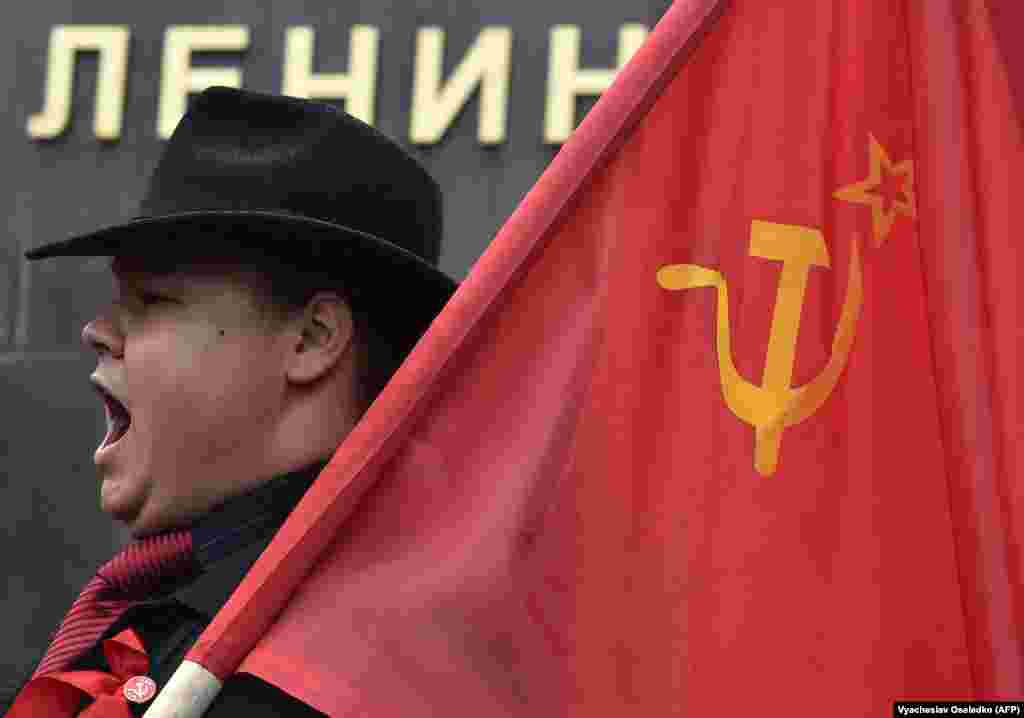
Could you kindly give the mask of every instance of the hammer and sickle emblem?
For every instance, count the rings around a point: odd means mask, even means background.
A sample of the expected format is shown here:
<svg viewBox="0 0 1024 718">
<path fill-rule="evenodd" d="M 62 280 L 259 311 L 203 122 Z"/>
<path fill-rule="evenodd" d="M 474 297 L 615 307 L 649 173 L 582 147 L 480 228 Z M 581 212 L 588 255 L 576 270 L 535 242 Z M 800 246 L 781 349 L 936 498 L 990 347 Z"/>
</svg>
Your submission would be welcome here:
<svg viewBox="0 0 1024 718">
<path fill-rule="evenodd" d="M 805 420 L 821 407 L 835 387 L 849 357 L 863 301 L 863 288 L 858 243 L 854 240 L 850 258 L 848 286 L 828 361 L 822 371 L 808 383 L 798 387 L 791 386 L 798 333 L 808 276 L 812 266 L 831 267 L 822 232 L 813 228 L 754 220 L 751 227 L 750 255 L 783 262 L 773 313 L 762 385 L 758 386 L 742 377 L 736 369 L 731 352 L 728 292 L 726 280 L 720 272 L 692 264 L 665 265 L 657 273 L 658 284 L 669 291 L 712 286 L 717 289 L 717 349 L 722 388 L 726 404 L 737 417 L 755 428 L 755 468 L 762 476 L 775 474 L 783 429 Z"/>
</svg>

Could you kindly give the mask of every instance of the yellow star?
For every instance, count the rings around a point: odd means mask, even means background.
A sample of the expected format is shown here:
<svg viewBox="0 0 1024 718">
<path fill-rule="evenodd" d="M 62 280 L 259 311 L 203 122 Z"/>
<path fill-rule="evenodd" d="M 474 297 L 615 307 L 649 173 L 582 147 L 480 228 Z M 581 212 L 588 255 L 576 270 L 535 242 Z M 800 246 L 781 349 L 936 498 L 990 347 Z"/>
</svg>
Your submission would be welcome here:
<svg viewBox="0 0 1024 718">
<path fill-rule="evenodd" d="M 879 246 L 886 240 L 897 215 L 901 214 L 911 217 L 915 217 L 914 175 L 913 161 L 905 160 L 897 164 L 891 162 L 885 150 L 873 135 L 869 135 L 869 152 L 870 168 L 868 177 L 862 181 L 842 187 L 832 195 L 837 199 L 871 206 L 872 213 L 875 247 Z"/>
</svg>

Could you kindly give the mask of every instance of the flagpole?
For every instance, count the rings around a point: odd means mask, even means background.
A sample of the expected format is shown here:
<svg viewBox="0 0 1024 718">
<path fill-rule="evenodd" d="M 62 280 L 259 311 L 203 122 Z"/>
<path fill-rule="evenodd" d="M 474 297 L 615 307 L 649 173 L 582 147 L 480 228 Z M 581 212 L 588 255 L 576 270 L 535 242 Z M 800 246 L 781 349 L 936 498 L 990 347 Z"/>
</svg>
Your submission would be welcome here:
<svg viewBox="0 0 1024 718">
<path fill-rule="evenodd" d="M 200 718 L 218 695 L 222 687 L 222 681 L 199 664 L 189 660 L 184 660 L 144 714 L 144 718 Z"/>
</svg>

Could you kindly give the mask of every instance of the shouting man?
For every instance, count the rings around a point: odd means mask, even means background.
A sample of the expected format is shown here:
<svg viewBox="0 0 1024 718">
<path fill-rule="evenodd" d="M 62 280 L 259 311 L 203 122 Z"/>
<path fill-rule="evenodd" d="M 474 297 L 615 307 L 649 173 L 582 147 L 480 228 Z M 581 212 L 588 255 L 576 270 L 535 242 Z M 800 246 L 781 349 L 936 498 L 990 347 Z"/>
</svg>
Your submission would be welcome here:
<svg viewBox="0 0 1024 718">
<path fill-rule="evenodd" d="M 363 413 L 454 290 L 455 283 L 437 269 L 441 231 L 441 194 L 429 175 L 397 145 L 363 123 L 325 104 L 213 87 L 197 97 L 165 147 L 138 217 L 127 223 L 35 249 L 28 258 L 110 255 L 117 294 L 115 301 L 83 329 L 83 340 L 99 357 L 91 379 L 107 409 L 108 431 L 95 455 L 102 509 L 130 528 L 135 540 L 97 572 L 76 600 L 8 715 L 141 715 Z M 208 716 L 311 716 L 319 712 L 253 676 L 230 677 Z"/>
</svg>

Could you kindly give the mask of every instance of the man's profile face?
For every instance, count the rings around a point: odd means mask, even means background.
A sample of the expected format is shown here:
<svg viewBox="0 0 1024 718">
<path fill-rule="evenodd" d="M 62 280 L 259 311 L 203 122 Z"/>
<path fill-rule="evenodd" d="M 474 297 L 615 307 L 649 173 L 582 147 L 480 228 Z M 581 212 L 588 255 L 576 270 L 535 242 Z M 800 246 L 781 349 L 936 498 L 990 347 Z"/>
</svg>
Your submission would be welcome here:
<svg viewBox="0 0 1024 718">
<path fill-rule="evenodd" d="M 167 274 L 143 260 L 119 258 L 113 262 L 116 296 L 114 302 L 83 328 L 83 341 L 98 352 L 98 365 L 93 377 L 117 400 L 107 400 L 108 432 L 93 458 L 101 481 L 100 498 L 102 509 L 128 525 L 136 536 L 183 526 L 224 499 L 250 488 L 268 462 L 262 453 L 282 409 L 285 381 L 281 367 L 287 344 L 282 323 L 270 320 L 243 274 L 224 263 L 197 263 L 181 266 Z"/>
</svg>

